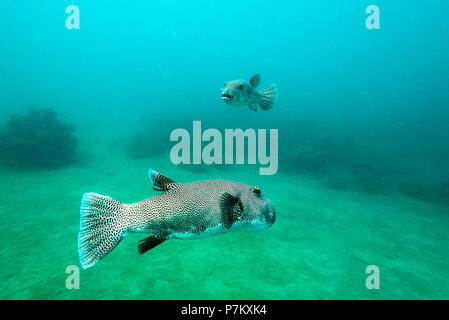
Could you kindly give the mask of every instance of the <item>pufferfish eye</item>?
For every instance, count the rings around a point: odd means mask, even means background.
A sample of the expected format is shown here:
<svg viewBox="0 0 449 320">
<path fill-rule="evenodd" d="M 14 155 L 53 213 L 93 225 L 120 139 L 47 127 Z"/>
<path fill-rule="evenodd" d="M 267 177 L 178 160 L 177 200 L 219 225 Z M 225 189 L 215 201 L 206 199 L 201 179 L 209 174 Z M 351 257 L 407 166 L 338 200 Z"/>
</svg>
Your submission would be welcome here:
<svg viewBox="0 0 449 320">
<path fill-rule="evenodd" d="M 243 89 L 244 85 L 243 87 L 243 84 L 240 84 L 238 88 L 241 89 Z"/>
<path fill-rule="evenodd" d="M 261 192 L 260 188 L 258 187 L 252 187 L 251 189 L 253 193 L 258 194 L 262 193 Z"/>
</svg>

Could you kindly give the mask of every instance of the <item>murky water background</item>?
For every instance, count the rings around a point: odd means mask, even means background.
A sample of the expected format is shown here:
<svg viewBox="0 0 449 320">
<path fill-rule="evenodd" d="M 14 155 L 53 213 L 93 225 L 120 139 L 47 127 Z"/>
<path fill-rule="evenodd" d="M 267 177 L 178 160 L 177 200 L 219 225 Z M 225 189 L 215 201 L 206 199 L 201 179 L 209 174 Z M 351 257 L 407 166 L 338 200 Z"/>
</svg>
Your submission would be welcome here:
<svg viewBox="0 0 449 320">
<path fill-rule="evenodd" d="M 0 298 L 5 299 L 230 299 L 442 299 L 448 297 L 449 201 L 449 136 L 447 129 L 449 116 L 448 5 L 446 1 L 378 1 L 374 3 L 321 1 L 307 2 L 275 1 L 136 1 L 79 1 L 80 30 L 66 30 L 66 4 L 57 2 L 4 1 L 0 5 L 0 139 L 1 143 L 0 190 Z M 80 290 L 66 290 L 66 266 L 79 265 L 77 247 L 80 202 L 83 192 L 96 192 L 130 203 L 156 195 L 146 175 L 149 166 L 180 182 L 219 178 L 259 185 L 277 208 L 276 225 L 261 233 L 231 233 L 196 241 L 169 241 L 141 256 L 135 248 L 142 235 L 129 235 L 113 252 L 92 268 L 80 272 Z M 169 133 L 178 127 L 192 131 L 192 120 L 201 120 L 203 128 L 279 129 L 279 170 L 275 176 L 259 176 L 257 165 L 200 166 L 171 164 Z M 232 108 L 222 103 L 219 90 L 227 80 L 249 77 L 260 72 L 263 86 L 274 81 L 279 89 L 278 101 L 270 112 Z M 365 8 L 371 3 L 380 7 L 381 30 L 367 30 Z M 381 275 L 380 290 L 367 290 L 365 285 L 367 265 L 378 265 Z M 29 116 L 28 109 L 50 108 L 54 113 Z"/>
</svg>

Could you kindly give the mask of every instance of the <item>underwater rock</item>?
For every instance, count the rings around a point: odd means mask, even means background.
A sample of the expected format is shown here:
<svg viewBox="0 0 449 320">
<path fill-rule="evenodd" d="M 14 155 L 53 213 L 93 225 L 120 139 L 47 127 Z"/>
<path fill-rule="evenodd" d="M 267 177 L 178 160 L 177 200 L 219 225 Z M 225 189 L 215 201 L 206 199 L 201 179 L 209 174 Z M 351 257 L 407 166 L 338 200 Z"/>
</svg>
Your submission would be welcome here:
<svg viewBox="0 0 449 320">
<path fill-rule="evenodd" d="M 421 201 L 438 203 L 449 204 L 449 181 L 442 181 L 435 183 L 431 184 L 427 184 L 419 181 L 410 181 L 399 186 L 399 192 L 405 196 Z"/>
<path fill-rule="evenodd" d="M 147 131 L 143 130 L 132 135 L 125 141 L 121 144 L 123 145 L 126 153 L 131 159 L 149 158 L 156 155 L 159 155 L 165 152 L 169 153 L 169 147 L 168 142 L 169 132 L 166 132 L 166 134 L 161 134 L 161 132 L 156 133 L 151 130 L 149 127 Z"/>
<path fill-rule="evenodd" d="M 148 158 L 165 154 L 169 156 L 171 146 L 170 139 L 170 135 L 173 130 L 179 127 L 183 127 L 187 122 L 191 127 L 191 120 L 189 123 L 188 118 L 178 122 L 172 119 L 173 117 L 168 113 L 161 112 L 161 113 L 155 115 L 143 116 L 140 124 L 136 124 L 135 128 L 136 130 L 130 135 L 119 140 L 118 143 L 130 159 L 137 159 Z M 157 130 L 153 129 L 157 126 Z"/>
<path fill-rule="evenodd" d="M 355 134 L 351 131 L 317 125 L 314 127 L 306 126 L 310 131 L 302 132 L 300 136 L 292 134 L 283 140 L 279 148 L 281 165 L 282 169 L 318 178 L 327 184 L 330 188 L 338 190 L 356 190 L 376 194 L 388 192 L 394 189 L 392 185 L 398 176 L 407 174 L 411 169 L 403 165 L 401 154 L 390 150 L 364 134 Z"/>
<path fill-rule="evenodd" d="M 22 167 L 30 167 L 53 168 L 65 166 L 71 163 L 75 160 L 77 142 L 77 138 L 73 135 L 74 127 L 63 123 L 59 121 L 54 111 L 47 108 L 40 109 L 31 109 L 24 115 L 18 115 L 12 116 L 4 126 L 0 130 L 0 139 L 1 153 L 0 160 L 6 165 Z"/>
</svg>

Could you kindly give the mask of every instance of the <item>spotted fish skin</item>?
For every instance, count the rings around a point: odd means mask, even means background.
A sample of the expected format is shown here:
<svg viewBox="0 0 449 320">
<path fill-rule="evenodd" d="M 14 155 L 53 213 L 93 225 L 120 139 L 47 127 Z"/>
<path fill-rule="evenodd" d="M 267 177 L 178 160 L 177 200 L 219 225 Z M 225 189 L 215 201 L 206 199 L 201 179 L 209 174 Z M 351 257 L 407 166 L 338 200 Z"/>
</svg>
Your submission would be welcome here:
<svg viewBox="0 0 449 320">
<path fill-rule="evenodd" d="M 223 180 L 211 180 L 207 181 L 179 184 L 174 187 L 161 194 L 134 204 L 129 205 L 128 209 L 129 215 L 133 222 L 129 228 L 135 232 L 142 232 L 157 233 L 163 230 L 170 233 L 170 238 L 187 239 L 192 239 L 205 237 L 211 235 L 211 232 L 218 234 L 227 231 L 223 229 L 218 199 L 221 193 L 228 192 L 232 194 L 236 192 L 245 185 Z"/>
<path fill-rule="evenodd" d="M 83 268 L 91 267 L 105 256 L 128 234 L 132 232 L 142 232 L 154 234 L 139 243 L 138 250 L 142 253 L 169 239 L 197 239 L 220 234 L 228 231 L 245 230 L 262 230 L 271 226 L 275 220 L 275 210 L 270 201 L 263 197 L 258 187 L 248 185 L 225 180 L 211 180 L 188 183 L 177 183 L 156 171 L 150 170 L 150 179 L 153 184 L 153 189 L 164 192 L 158 195 L 133 204 L 124 204 L 109 197 L 87 192 L 82 199 L 80 230 L 78 242 L 80 261 Z"/>
</svg>

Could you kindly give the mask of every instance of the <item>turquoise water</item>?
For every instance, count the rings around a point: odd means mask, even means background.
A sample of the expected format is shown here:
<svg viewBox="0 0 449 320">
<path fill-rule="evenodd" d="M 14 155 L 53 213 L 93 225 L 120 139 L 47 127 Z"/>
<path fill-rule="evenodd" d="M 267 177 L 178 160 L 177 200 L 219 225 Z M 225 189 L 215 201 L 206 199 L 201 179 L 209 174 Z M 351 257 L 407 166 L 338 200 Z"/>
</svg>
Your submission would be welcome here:
<svg viewBox="0 0 449 320">
<path fill-rule="evenodd" d="M 444 1 L 374 1 L 308 1 L 113 1 L 76 1 L 72 3 L 15 1 L 3 1 L 0 5 L 0 243 L 0 299 L 447 299 L 449 295 L 449 135 L 447 131 L 449 115 L 449 80 L 448 3 Z M 179 182 L 222 178 L 259 186 L 276 207 L 277 219 L 272 228 L 254 233 L 235 232 L 193 241 L 171 240 L 140 256 L 135 246 L 146 235 L 130 234 L 96 266 L 80 271 L 80 290 L 66 289 L 66 266 L 79 265 L 77 245 L 81 197 L 86 191 L 107 195 L 129 204 L 156 195 L 146 174 L 150 167 Z M 203 129 L 279 129 L 279 171 L 274 175 L 259 175 L 259 165 L 174 165 L 170 159 L 170 133 L 178 127 L 192 131 L 193 120 L 201 120 Z M 228 106 L 222 102 L 219 90 L 227 80 L 247 79 L 260 72 L 263 86 L 276 82 L 280 93 L 273 109 L 266 112 Z M 373 3 L 380 8 L 380 30 L 367 30 L 365 8 Z M 80 11 L 80 29 L 66 29 L 66 6 L 76 4 Z M 380 289 L 366 289 L 366 267 L 375 264 L 380 270 Z M 29 113 L 30 108 L 54 111 Z"/>
</svg>

